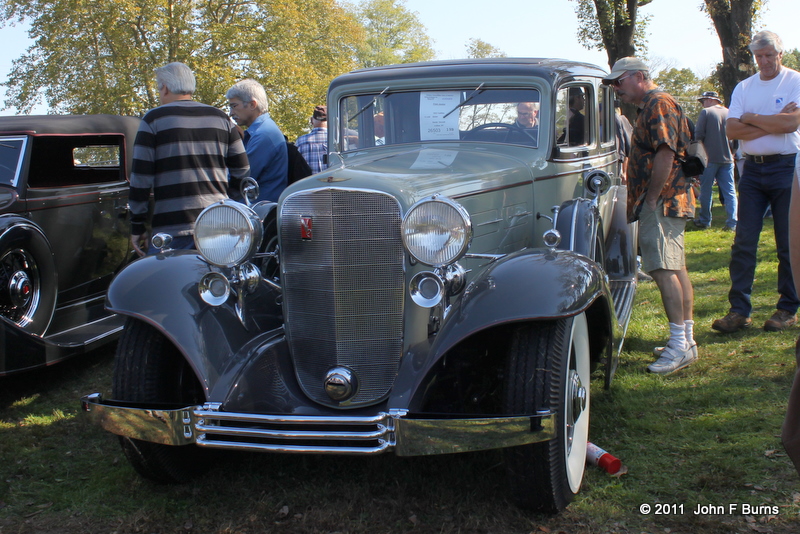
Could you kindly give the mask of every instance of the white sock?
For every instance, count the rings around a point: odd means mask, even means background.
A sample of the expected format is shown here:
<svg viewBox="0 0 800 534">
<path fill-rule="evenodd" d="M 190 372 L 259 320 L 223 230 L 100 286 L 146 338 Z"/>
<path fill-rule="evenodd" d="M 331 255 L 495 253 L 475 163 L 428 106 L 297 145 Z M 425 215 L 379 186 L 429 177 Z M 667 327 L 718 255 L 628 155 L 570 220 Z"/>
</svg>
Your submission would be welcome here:
<svg viewBox="0 0 800 534">
<path fill-rule="evenodd" d="M 686 342 L 685 324 L 678 324 L 669 322 L 670 334 L 670 338 L 667 345 L 677 350 L 683 351 L 687 349 Z"/>
<path fill-rule="evenodd" d="M 692 346 L 696 344 L 693 336 L 693 332 L 694 320 L 684 320 L 685 332 L 685 337 L 687 348 Z"/>
</svg>

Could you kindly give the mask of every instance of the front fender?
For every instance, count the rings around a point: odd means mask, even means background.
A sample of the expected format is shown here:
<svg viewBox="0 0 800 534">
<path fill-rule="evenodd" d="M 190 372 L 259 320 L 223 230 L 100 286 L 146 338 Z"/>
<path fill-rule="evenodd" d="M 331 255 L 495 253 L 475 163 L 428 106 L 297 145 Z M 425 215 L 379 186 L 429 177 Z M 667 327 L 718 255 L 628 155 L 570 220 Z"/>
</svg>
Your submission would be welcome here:
<svg viewBox="0 0 800 534">
<path fill-rule="evenodd" d="M 481 330 L 507 323 L 572 316 L 584 311 L 601 295 L 609 295 L 604 275 L 597 264 L 585 256 L 570 251 L 535 249 L 527 249 L 499 260 L 468 285 L 463 296 L 451 309 L 432 347 L 435 356 L 434 361 L 457 344 Z"/>
<path fill-rule="evenodd" d="M 168 338 L 184 356 L 194 370 L 207 394 L 235 361 L 245 344 L 262 334 L 282 328 L 282 318 L 277 293 L 262 282 L 253 293 L 246 295 L 242 321 L 235 307 L 236 298 L 234 294 L 221 306 L 213 307 L 201 300 L 198 290 L 198 282 L 204 274 L 217 269 L 204 262 L 196 251 L 169 251 L 137 260 L 126 267 L 114 278 L 107 292 L 106 307 L 111 312 L 141 320 L 151 325 Z"/>
</svg>

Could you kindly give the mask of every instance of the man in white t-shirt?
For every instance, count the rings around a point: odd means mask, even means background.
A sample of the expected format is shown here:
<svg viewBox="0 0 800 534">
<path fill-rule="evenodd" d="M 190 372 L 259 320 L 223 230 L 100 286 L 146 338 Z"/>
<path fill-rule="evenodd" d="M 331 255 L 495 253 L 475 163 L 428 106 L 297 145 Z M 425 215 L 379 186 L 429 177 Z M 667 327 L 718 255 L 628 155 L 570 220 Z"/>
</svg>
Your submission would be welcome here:
<svg viewBox="0 0 800 534">
<path fill-rule="evenodd" d="M 778 276 L 778 289 L 779 297 L 774 314 L 764 324 L 764 331 L 779 331 L 796 324 L 799 302 L 792 275 L 789 251 L 789 208 L 796 155 L 800 150 L 800 77 L 800 73 L 781 65 L 783 46 L 780 37 L 773 32 L 763 31 L 755 35 L 749 47 L 759 67 L 759 72 L 739 83 L 733 91 L 726 126 L 727 138 L 741 140 L 745 159 L 744 170 L 739 183 L 738 221 L 729 266 L 731 285 L 729 293 L 730 311 L 725 317 L 714 321 L 711 328 L 727 334 L 751 325 L 751 296 L 756 264 L 758 243 L 763 224 L 763 215 L 768 207 L 772 208 L 776 244 L 779 263 Z"/>
</svg>

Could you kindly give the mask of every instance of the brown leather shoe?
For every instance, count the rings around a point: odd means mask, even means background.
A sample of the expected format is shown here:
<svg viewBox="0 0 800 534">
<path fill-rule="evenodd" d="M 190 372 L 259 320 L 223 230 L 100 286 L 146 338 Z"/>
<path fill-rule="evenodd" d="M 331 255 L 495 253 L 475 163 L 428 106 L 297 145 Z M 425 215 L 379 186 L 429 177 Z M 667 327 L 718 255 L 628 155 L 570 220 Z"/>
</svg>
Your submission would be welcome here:
<svg viewBox="0 0 800 534">
<path fill-rule="evenodd" d="M 732 333 L 744 328 L 749 327 L 752 323 L 751 318 L 742 315 L 736 312 L 729 312 L 725 317 L 715 320 L 712 324 L 712 329 L 716 330 L 723 333 Z"/>
<path fill-rule="evenodd" d="M 770 331 L 774 332 L 781 331 L 797 323 L 798 319 L 797 315 L 795 315 L 785 310 L 778 309 L 772 316 L 772 317 L 765 322 L 763 328 L 766 331 Z"/>
</svg>

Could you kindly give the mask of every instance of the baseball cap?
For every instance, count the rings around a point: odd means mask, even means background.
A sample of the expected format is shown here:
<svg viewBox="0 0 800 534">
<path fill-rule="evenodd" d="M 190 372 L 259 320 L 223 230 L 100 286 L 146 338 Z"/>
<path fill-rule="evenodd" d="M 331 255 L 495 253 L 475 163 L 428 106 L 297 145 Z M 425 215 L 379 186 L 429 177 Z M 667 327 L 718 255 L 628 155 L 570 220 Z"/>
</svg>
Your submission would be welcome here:
<svg viewBox="0 0 800 534">
<path fill-rule="evenodd" d="M 602 79 L 604 84 L 610 84 L 625 74 L 625 72 L 632 71 L 645 71 L 649 72 L 649 67 L 644 62 L 637 58 L 632 56 L 628 57 L 625 57 L 617 61 L 612 68 L 611 73 Z"/>
</svg>

